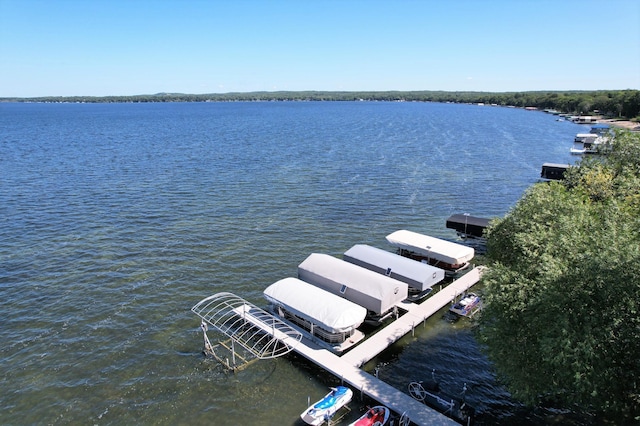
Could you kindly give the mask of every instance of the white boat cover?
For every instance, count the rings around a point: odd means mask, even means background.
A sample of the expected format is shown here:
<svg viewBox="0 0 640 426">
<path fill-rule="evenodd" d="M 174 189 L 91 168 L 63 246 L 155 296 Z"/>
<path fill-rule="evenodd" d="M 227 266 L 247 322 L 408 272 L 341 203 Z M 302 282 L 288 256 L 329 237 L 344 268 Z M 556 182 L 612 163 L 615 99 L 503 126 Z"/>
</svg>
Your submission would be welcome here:
<svg viewBox="0 0 640 426">
<path fill-rule="evenodd" d="M 289 311 L 332 333 L 348 332 L 362 324 L 366 315 L 366 309 L 331 293 L 295 278 L 289 277 L 278 281 L 265 289 L 263 293 L 266 299 L 275 305 L 280 306 Z"/>
<path fill-rule="evenodd" d="M 585 141 L 589 139 L 597 139 L 599 135 L 598 134 L 590 133 L 578 133 L 580 134 L 576 134 L 575 140 Z"/>
<path fill-rule="evenodd" d="M 408 284 L 374 272 L 329 255 L 316 253 L 311 253 L 298 267 L 298 278 L 357 304 L 377 314 L 383 314 L 391 310 L 395 305 L 408 297 Z"/>
<path fill-rule="evenodd" d="M 396 247 L 414 252 L 422 256 L 435 259 L 439 261 L 453 265 L 466 263 L 473 259 L 475 253 L 473 248 L 471 247 L 432 237 L 406 230 L 398 230 L 387 236 L 386 238 L 389 243 Z"/>
<path fill-rule="evenodd" d="M 425 263 L 419 262 L 378 248 L 363 244 L 356 244 L 343 254 L 343 259 L 346 261 L 383 275 L 385 275 L 406 283 L 411 287 L 420 291 L 427 290 L 444 279 L 445 275 L 444 270 Z"/>
</svg>

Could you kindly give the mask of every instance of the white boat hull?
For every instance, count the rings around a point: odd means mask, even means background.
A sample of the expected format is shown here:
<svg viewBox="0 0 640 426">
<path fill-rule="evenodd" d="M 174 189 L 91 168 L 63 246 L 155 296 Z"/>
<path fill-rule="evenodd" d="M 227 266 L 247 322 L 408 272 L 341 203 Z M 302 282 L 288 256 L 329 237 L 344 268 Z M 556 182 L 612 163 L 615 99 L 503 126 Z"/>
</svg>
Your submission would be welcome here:
<svg viewBox="0 0 640 426">
<path fill-rule="evenodd" d="M 329 419 L 341 408 L 351 401 L 354 392 L 350 389 L 339 385 L 337 388 L 332 388 L 331 392 L 322 399 L 312 405 L 300 415 L 301 419 L 308 425 L 317 426 L 322 424 Z"/>
</svg>

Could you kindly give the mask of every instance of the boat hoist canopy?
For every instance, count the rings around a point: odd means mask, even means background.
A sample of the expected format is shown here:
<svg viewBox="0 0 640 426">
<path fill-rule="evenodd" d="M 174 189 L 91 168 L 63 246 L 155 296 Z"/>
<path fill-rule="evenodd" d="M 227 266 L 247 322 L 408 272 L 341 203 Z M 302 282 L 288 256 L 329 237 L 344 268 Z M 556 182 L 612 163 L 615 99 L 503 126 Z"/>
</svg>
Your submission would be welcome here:
<svg viewBox="0 0 640 426">
<path fill-rule="evenodd" d="M 226 292 L 221 292 L 208 297 L 197 303 L 191 310 L 202 319 L 202 327 L 205 334 L 205 350 L 208 343 L 206 336 L 207 324 L 231 339 L 232 343 L 237 343 L 253 356 L 259 359 L 267 359 L 279 357 L 292 351 L 302 338 L 302 334 L 274 316 L 236 295 Z"/>
</svg>

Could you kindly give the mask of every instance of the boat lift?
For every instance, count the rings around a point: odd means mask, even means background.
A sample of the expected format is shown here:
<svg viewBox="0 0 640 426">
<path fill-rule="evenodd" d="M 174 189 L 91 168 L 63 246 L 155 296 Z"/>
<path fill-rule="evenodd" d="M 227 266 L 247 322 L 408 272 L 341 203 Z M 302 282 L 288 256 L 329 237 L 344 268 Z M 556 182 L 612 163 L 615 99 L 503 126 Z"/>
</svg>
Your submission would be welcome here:
<svg viewBox="0 0 640 426">
<path fill-rule="evenodd" d="M 206 356 L 212 356 L 232 371 L 241 370 L 257 359 L 266 359 L 275 358 L 286 354 L 293 350 L 302 338 L 302 334 L 274 316 L 236 295 L 226 292 L 221 292 L 205 298 L 192 307 L 191 311 L 200 317 L 204 340 L 204 352 Z M 209 325 L 229 338 L 212 346 L 207 334 Z M 231 353 L 231 360 L 216 353 L 217 348 L 224 349 Z"/>
</svg>

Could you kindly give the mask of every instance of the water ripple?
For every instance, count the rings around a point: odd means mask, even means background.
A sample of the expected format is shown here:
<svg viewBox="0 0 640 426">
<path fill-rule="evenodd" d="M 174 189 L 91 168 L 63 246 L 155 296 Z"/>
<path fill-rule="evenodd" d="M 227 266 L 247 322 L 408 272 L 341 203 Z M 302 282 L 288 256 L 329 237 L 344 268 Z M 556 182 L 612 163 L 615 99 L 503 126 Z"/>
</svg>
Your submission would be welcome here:
<svg viewBox="0 0 640 426">
<path fill-rule="evenodd" d="M 333 380 L 295 357 L 259 364 L 238 375 L 230 375 L 200 356 L 201 337 L 190 307 L 203 297 L 219 291 L 232 291 L 262 306 L 262 290 L 276 280 L 296 274 L 296 267 L 311 251 L 339 255 L 358 242 L 385 248 L 384 236 L 400 227 L 452 239 L 443 222 L 450 214 L 464 212 L 487 217 L 503 215 L 538 176 L 542 162 L 569 162 L 568 148 L 579 126 L 555 122 L 551 116 L 514 109 L 419 103 L 282 103 L 176 104 L 4 104 L 0 116 L 0 297 L 3 313 L 0 354 L 0 370 L 4 379 L 0 405 L 0 423 L 11 424 L 242 423 L 248 418 L 264 418 L 264 424 L 294 424 L 310 397 L 320 397 Z M 497 412 L 491 419 L 528 418 L 496 382 L 488 362 L 481 357 L 470 332 L 436 324 L 430 328 L 442 332 L 400 342 L 388 355 L 389 381 L 403 390 L 414 372 L 437 367 L 447 385 L 453 385 L 462 370 L 471 386 L 469 395 L 484 413 Z"/>
</svg>

